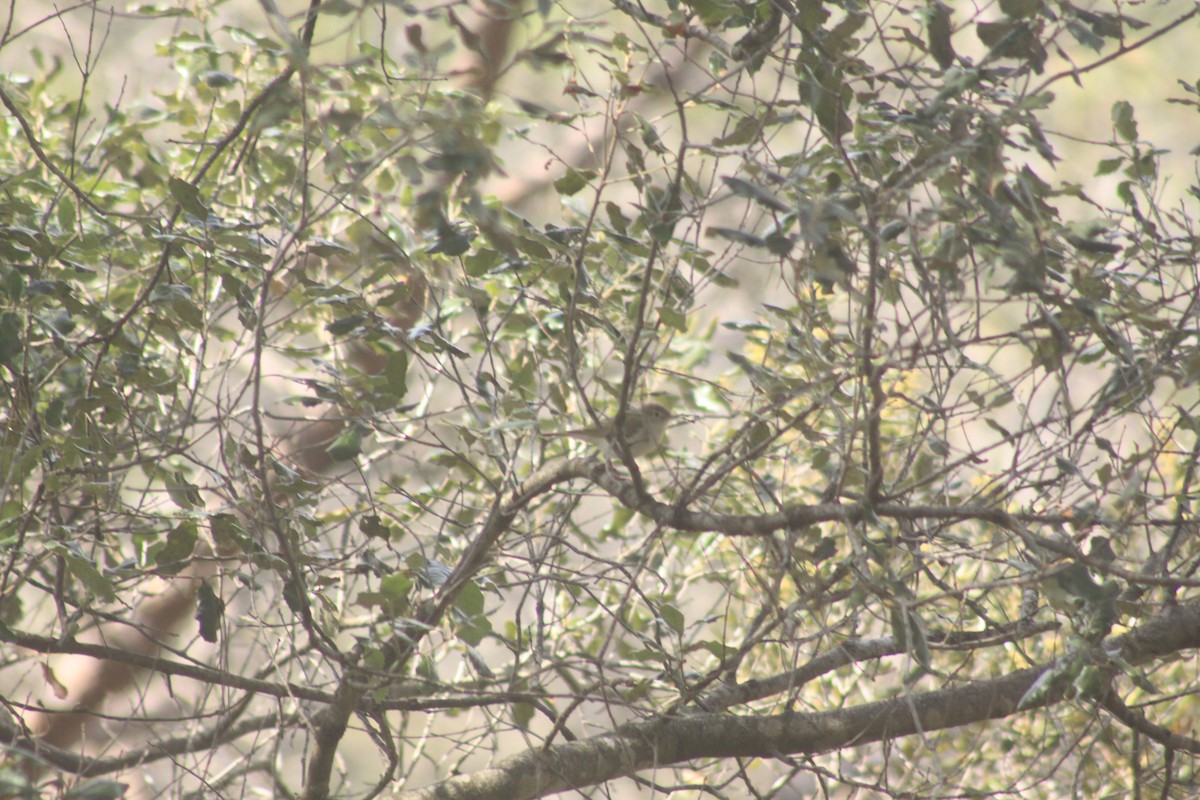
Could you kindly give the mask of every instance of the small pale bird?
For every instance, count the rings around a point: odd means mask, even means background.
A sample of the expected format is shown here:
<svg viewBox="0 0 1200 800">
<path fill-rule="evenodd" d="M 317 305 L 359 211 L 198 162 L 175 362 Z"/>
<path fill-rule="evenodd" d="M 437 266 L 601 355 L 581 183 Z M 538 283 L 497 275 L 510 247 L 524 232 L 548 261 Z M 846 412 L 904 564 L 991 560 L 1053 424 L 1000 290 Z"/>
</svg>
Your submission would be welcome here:
<svg viewBox="0 0 1200 800">
<path fill-rule="evenodd" d="M 647 403 L 638 408 L 631 408 L 627 410 L 623 420 L 623 440 L 631 456 L 638 457 L 650 454 L 657 449 L 664 438 L 671 414 L 667 408 L 657 403 Z M 600 426 L 558 432 L 553 435 L 570 437 L 594 444 L 606 455 L 617 453 L 616 432 L 612 420 L 607 420 Z"/>
</svg>

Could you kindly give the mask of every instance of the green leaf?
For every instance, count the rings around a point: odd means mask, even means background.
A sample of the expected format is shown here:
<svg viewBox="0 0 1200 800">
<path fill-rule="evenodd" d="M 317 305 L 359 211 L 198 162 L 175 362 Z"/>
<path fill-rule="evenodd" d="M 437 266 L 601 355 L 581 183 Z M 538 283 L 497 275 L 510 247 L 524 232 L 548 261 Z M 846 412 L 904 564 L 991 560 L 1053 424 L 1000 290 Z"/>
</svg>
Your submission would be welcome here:
<svg viewBox="0 0 1200 800">
<path fill-rule="evenodd" d="M 1120 182 L 1116 188 L 1116 193 L 1123 203 L 1132 208 L 1136 208 L 1138 204 L 1134 192 L 1134 187 L 1131 181 L 1126 180 Z"/>
<path fill-rule="evenodd" d="M 207 86 L 214 89 L 227 88 L 236 85 L 238 81 L 237 77 L 227 72 L 220 70 L 208 70 L 203 72 L 199 76 L 200 80 Z M 329 7 L 322 9 L 327 12 Z"/>
<path fill-rule="evenodd" d="M 751 200 L 769 209 L 782 212 L 787 212 L 792 210 L 791 206 L 763 188 L 740 178 L 729 176 L 722 176 L 722 180 L 734 194 Z"/>
<path fill-rule="evenodd" d="M 385 379 L 388 392 L 396 403 L 402 400 L 407 392 L 407 374 L 409 363 L 407 353 L 398 350 L 390 353 L 385 364 L 383 375 Z"/>
<path fill-rule="evenodd" d="M 197 187 L 181 179 L 171 176 L 168 185 L 171 195 L 184 211 L 202 220 L 206 219 L 211 215 L 211 210 L 202 200 Z"/>
<path fill-rule="evenodd" d="M 938 0 L 934 0 L 927 5 L 927 18 L 926 24 L 928 40 L 927 48 L 938 64 L 944 71 L 954 64 L 956 56 L 951 39 L 952 28 L 950 20 L 953 9 Z"/>
<path fill-rule="evenodd" d="M 739 7 L 733 3 L 722 0 L 685 0 L 685 4 L 695 13 L 706 27 L 719 30 L 724 27 L 729 19 L 740 12 Z"/>
<path fill-rule="evenodd" d="M 404 572 L 398 572 L 381 578 L 379 591 L 373 592 L 360 592 L 355 599 L 356 604 L 368 608 L 378 608 L 383 615 L 394 618 L 403 616 L 407 612 L 409 605 L 409 596 L 413 583 L 411 578 Z"/>
<path fill-rule="evenodd" d="M 880 230 L 879 236 L 882 241 L 892 241 L 898 238 L 908 227 L 908 222 L 900 219 L 888 221 Z"/>
<path fill-rule="evenodd" d="M 65 230 L 70 230 L 75 226 L 76 214 L 76 206 L 72 195 L 68 193 L 64 195 L 59 204 L 57 216 L 59 226 Z"/>
<path fill-rule="evenodd" d="M 755 247 L 766 247 L 767 243 L 764 239 L 753 234 L 736 229 L 713 226 L 706 229 L 706 235 L 719 237 L 737 243 Z"/>
<path fill-rule="evenodd" d="M 835 143 L 853 129 L 853 122 L 846 110 L 849 104 L 848 99 L 853 96 L 849 87 L 843 83 L 839 72 L 828 76 L 819 87 L 812 91 L 816 98 L 811 105 L 816 114 L 819 126 L 828 140 Z"/>
<path fill-rule="evenodd" d="M 686 333 L 687 327 L 687 315 L 678 311 L 665 307 L 661 307 L 657 309 L 658 318 L 667 326 L 681 333 Z"/>
<path fill-rule="evenodd" d="M 831 537 L 821 537 L 816 546 L 812 550 L 810 558 L 813 562 L 818 564 L 835 556 L 838 551 L 838 540 Z"/>
<path fill-rule="evenodd" d="M 1040 705 L 1066 680 L 1076 671 L 1077 663 L 1073 658 L 1063 658 L 1048 668 L 1033 682 L 1020 699 L 1017 706 L 1018 710 L 1023 710 Z"/>
<path fill-rule="evenodd" d="M 470 244 L 476 238 L 476 231 L 469 226 L 461 224 L 445 225 L 438 229 L 436 242 L 425 251 L 431 254 L 444 254 L 450 256 L 460 256 L 470 248 Z"/>
<path fill-rule="evenodd" d="M 354 458 L 362 452 L 363 431 L 359 424 L 351 424 L 344 429 L 324 451 L 335 461 L 342 461 Z"/>
<path fill-rule="evenodd" d="M 740 118 L 729 133 L 714 140 L 713 145 L 720 147 L 725 147 L 745 145 L 755 140 L 761 133 L 763 126 L 759 119 L 752 116 L 746 116 Z"/>
<path fill-rule="evenodd" d="M 1069 19 L 1066 24 L 1067 29 L 1075 40 L 1097 52 L 1098 52 L 1105 46 L 1105 39 L 1097 34 L 1090 28 L 1075 19 Z"/>
<path fill-rule="evenodd" d="M 990 417 L 984 417 L 984 423 L 1001 435 L 1002 439 L 1009 440 L 1013 437 L 1010 431 Z"/>
<path fill-rule="evenodd" d="M 212 515 L 209 519 L 211 531 L 220 551 L 224 551 L 228 548 L 236 547 L 249 552 L 261 552 L 261 545 L 247 534 L 241 525 L 237 516 L 231 513 L 221 512 Z"/>
<path fill-rule="evenodd" d="M 490 248 L 480 248 L 463 258 L 463 262 L 468 276 L 478 278 L 485 276 L 492 270 L 501 265 L 504 261 L 500 253 Z"/>
<path fill-rule="evenodd" d="M 999 0 L 1000 9 L 1007 16 L 1018 19 L 1022 19 L 1033 16 L 1041 12 L 1043 7 L 1043 0 Z"/>
<path fill-rule="evenodd" d="M 627 234 L 629 225 L 629 221 L 617 204 L 611 201 L 606 201 L 605 208 L 609 223 L 614 231 L 623 235 Z"/>
<path fill-rule="evenodd" d="M 981 22 L 976 24 L 976 32 L 981 41 L 991 48 L 986 59 L 1011 58 L 1023 59 L 1027 62 L 1040 74 L 1048 55 L 1035 31 L 1033 23 L 1021 20 L 1006 19 L 998 22 Z"/>
<path fill-rule="evenodd" d="M 357 314 L 351 316 L 339 318 L 332 321 L 325 326 L 327 331 L 334 336 L 343 336 L 361 327 L 371 318 L 363 314 Z"/>
<path fill-rule="evenodd" d="M 406 600 L 409 592 L 412 587 L 412 580 L 405 572 L 398 572 L 385 577 L 381 581 L 381 592 L 398 602 Z"/>
<path fill-rule="evenodd" d="M 305 586 L 294 579 L 290 577 L 284 581 L 282 589 L 282 596 L 288 608 L 294 613 L 299 614 L 306 605 Z"/>
<path fill-rule="evenodd" d="M 103 778 L 97 778 L 78 785 L 66 792 L 63 796 L 64 800 L 119 800 L 125 796 L 128 785 L 111 779 Z"/>
<path fill-rule="evenodd" d="M 566 175 L 554 181 L 554 187 L 559 194 L 565 196 L 570 196 L 575 194 L 587 186 L 589 181 L 595 177 L 596 173 L 591 170 L 580 171 L 570 168 Z"/>
<path fill-rule="evenodd" d="M 192 521 L 188 520 L 172 529 L 167 535 L 165 540 L 159 547 L 150 549 L 150 553 L 154 563 L 160 570 L 173 574 L 187 564 L 193 553 L 199 537 L 196 524 Z"/>
<path fill-rule="evenodd" d="M 361 518 L 359 524 L 359 529 L 368 539 L 373 538 L 379 538 L 386 542 L 391 540 L 391 530 L 382 520 L 377 514 L 370 514 Z"/>
<path fill-rule="evenodd" d="M 484 614 L 485 600 L 482 592 L 474 582 L 469 582 L 463 587 L 455 601 L 455 607 L 468 616 L 476 616 Z"/>
<path fill-rule="evenodd" d="M 71 573 L 80 580 L 87 592 L 95 596 L 103 602 L 110 602 L 116 599 L 116 592 L 112 583 L 100 572 L 92 561 L 74 553 L 68 553 L 65 558 L 66 562 Z"/>
<path fill-rule="evenodd" d="M 22 331 L 23 329 L 21 317 L 13 312 L 7 311 L 0 314 L 0 365 L 12 365 L 23 351 Z"/>
<path fill-rule="evenodd" d="M 197 595 L 197 609 L 194 617 L 199 624 L 199 633 L 202 639 L 213 644 L 217 641 L 221 622 L 224 615 L 225 603 L 212 589 L 207 581 L 201 581 Z"/>
<path fill-rule="evenodd" d="M 1137 687 L 1151 696 L 1160 695 L 1161 691 L 1149 678 L 1145 671 L 1132 665 L 1124 659 L 1111 653 L 1108 654 L 1110 662 L 1116 665 L 1131 681 Z"/>
<path fill-rule="evenodd" d="M 676 607 L 670 604 L 663 603 L 658 606 L 658 614 L 675 633 L 680 634 L 684 633 L 685 623 L 685 618 L 682 612 Z"/>
<path fill-rule="evenodd" d="M 1118 101 L 1112 105 L 1111 115 L 1114 127 L 1118 135 L 1126 141 L 1134 141 L 1139 137 L 1133 107 L 1128 101 Z"/>
<path fill-rule="evenodd" d="M 455 632 L 459 638 L 469 645 L 476 646 L 487 636 L 491 634 L 492 630 L 490 621 L 485 612 L 484 598 L 482 592 L 474 582 L 470 582 L 463 587 L 455 601 L 455 608 L 461 615 L 461 621 Z"/>
</svg>

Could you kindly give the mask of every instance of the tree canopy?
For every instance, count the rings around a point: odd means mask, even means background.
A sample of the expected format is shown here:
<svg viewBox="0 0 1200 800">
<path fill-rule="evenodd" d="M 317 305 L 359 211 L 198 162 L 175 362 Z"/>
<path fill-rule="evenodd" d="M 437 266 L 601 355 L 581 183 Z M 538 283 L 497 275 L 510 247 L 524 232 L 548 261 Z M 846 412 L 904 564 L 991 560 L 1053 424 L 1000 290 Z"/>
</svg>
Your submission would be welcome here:
<svg viewBox="0 0 1200 800">
<path fill-rule="evenodd" d="M 1165 103 L 1195 126 L 1200 84 L 1185 64 L 1143 74 L 1092 123 L 1072 126 L 1069 95 L 1107 89 L 1159 48 L 1184 48 L 1200 22 L 1196 5 L 1007 0 L 992 4 L 771 0 L 412 3 L 384 0 L 57 6 L 14 0 L 0 29 L 0 176 L 0 740 L 0 795 L 18 797 L 534 798 L 539 797 L 1195 797 L 1200 540 L 1196 532 L 1200 342 L 1196 145 L 1154 124 Z M 564 437 L 577 428 L 634 429 L 647 402 L 670 410 L 670 431 L 659 450 Z"/>
</svg>

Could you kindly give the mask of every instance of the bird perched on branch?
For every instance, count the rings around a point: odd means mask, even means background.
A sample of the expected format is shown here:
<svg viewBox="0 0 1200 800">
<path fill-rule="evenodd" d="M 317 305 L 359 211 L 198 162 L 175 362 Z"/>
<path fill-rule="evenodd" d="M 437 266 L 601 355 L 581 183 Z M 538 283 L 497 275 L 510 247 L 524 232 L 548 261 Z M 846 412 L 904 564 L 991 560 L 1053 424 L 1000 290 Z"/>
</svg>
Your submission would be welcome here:
<svg viewBox="0 0 1200 800">
<path fill-rule="evenodd" d="M 607 420 L 599 426 L 556 432 L 549 434 L 555 436 L 565 436 L 597 445 L 606 456 L 619 452 L 616 440 L 622 439 L 631 456 L 638 457 L 650 454 L 658 448 L 664 437 L 672 415 L 667 408 L 657 403 L 648 403 L 636 408 L 628 409 L 622 421 L 621 433 L 619 438 L 613 420 Z"/>
</svg>

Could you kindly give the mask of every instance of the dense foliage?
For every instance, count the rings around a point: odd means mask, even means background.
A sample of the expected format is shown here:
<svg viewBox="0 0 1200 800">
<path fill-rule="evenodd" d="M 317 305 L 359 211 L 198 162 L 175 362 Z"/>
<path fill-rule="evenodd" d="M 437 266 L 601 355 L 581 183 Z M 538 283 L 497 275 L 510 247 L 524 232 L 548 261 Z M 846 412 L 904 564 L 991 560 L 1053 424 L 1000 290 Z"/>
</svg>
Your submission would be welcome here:
<svg viewBox="0 0 1200 800">
<path fill-rule="evenodd" d="M 1196 520 L 1200 289 L 1194 221 L 1200 190 L 1191 156 L 1147 139 L 1138 105 L 1150 93 L 1200 111 L 1196 75 L 1153 74 L 1151 91 L 1113 103 L 1105 130 L 1058 130 L 1059 92 L 1197 33 L 1195 5 L 1008 1 L 991 4 L 709 0 L 590 4 L 320 2 L 300 8 L 174 1 L 118 14 L 92 1 L 56 11 L 16 0 L 0 40 L 5 136 L 0 143 L 0 615 L 5 796 L 362 797 L 714 796 L 1195 796 L 1200 541 Z M 556 434 L 625 417 L 652 400 L 674 413 L 667 445 L 641 458 Z"/>
</svg>

